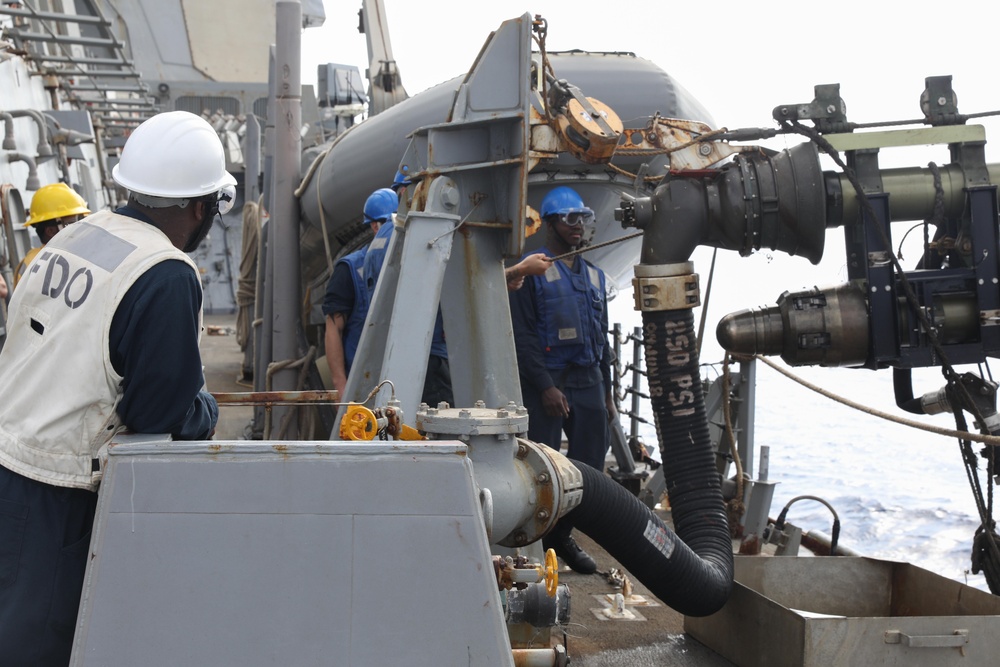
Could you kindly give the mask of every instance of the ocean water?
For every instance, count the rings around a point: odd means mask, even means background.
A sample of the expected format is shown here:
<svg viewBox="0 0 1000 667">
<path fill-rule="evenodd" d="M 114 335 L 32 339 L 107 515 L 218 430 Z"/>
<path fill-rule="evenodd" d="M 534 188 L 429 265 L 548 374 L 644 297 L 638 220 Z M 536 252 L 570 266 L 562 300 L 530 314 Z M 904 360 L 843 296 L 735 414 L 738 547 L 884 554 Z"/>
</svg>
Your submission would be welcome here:
<svg viewBox="0 0 1000 667">
<path fill-rule="evenodd" d="M 806 494 L 825 498 L 838 513 L 841 524 L 840 542 L 865 556 L 908 562 L 986 591 L 985 577 L 969 572 L 972 537 L 980 522 L 956 440 L 888 422 L 833 401 L 795 383 L 762 363 L 757 364 L 755 445 L 770 447 L 770 480 L 777 482 L 770 517 L 775 518 L 790 499 Z M 797 367 L 790 371 L 827 390 L 878 410 L 948 428 L 955 428 L 953 415 L 919 417 L 900 411 L 894 404 L 891 371 Z M 818 530 L 830 535 L 833 516 L 818 502 L 803 500 L 792 505 L 787 519 L 805 531 Z M 627 334 L 642 323 L 640 315 L 632 310 L 629 291 L 625 290 L 611 305 L 611 322 L 619 322 Z M 922 369 L 914 372 L 914 392 L 919 395 L 939 388 L 943 383 L 939 369 Z M 702 364 L 722 360 L 721 350 L 712 345 L 714 327 L 720 313 L 708 322 Z M 653 426 L 641 425 L 640 432 L 647 444 L 657 443 Z M 703 366 L 703 378 L 721 375 L 721 366 Z M 644 402 L 643 415 L 651 419 L 651 408 Z M 631 352 L 627 347 L 622 357 L 631 361 Z M 972 443 L 976 452 L 983 446 Z"/>
</svg>

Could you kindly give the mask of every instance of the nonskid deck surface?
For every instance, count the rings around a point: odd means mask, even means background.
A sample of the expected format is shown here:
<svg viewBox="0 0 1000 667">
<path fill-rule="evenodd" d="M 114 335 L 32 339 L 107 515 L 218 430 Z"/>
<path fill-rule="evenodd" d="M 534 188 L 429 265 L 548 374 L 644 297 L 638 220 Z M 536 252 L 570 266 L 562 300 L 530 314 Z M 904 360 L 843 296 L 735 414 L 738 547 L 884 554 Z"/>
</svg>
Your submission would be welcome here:
<svg viewBox="0 0 1000 667">
<path fill-rule="evenodd" d="M 569 585 L 571 593 L 571 623 L 565 628 L 567 645 L 574 667 L 733 667 L 731 663 L 684 633 L 682 615 L 659 602 L 637 581 L 631 577 L 635 596 L 643 596 L 657 606 L 626 606 L 636 620 L 601 620 L 597 612 L 608 607 L 618 589 L 607 580 L 612 568 L 622 569 L 616 561 L 586 536 L 578 533 L 573 534 L 580 544 L 598 562 L 598 574 L 581 575 L 562 567 L 560 581 Z M 201 347 L 208 390 L 216 392 L 247 392 L 253 389 L 238 383 L 243 357 L 235 337 L 235 315 L 206 315 Z M 215 438 L 219 440 L 236 440 L 244 438 L 244 430 L 252 415 L 253 408 L 241 406 L 223 406 Z M 552 633 L 554 641 L 562 641 L 562 634 L 557 630 Z M 661 517 L 670 524 L 669 512 L 662 512 Z"/>
</svg>

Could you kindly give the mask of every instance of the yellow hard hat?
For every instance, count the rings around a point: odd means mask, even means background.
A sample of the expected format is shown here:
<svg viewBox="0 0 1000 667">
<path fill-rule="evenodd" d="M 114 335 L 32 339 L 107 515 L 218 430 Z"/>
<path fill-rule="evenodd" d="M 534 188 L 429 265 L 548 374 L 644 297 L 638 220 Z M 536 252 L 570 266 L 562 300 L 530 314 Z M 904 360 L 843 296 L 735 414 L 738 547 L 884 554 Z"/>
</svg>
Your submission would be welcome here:
<svg viewBox="0 0 1000 667">
<path fill-rule="evenodd" d="M 91 213 L 84 199 L 65 183 L 57 183 L 44 186 L 37 190 L 31 201 L 29 218 L 24 224 L 28 226 L 51 220 L 74 215 L 87 215 Z"/>
</svg>

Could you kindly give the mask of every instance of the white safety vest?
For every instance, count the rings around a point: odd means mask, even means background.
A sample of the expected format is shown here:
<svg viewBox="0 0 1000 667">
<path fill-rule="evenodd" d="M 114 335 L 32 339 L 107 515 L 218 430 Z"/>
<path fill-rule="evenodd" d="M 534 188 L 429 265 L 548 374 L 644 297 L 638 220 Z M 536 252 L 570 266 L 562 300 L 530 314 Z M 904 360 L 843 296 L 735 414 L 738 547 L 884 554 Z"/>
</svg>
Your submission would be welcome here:
<svg viewBox="0 0 1000 667">
<path fill-rule="evenodd" d="M 109 351 L 109 332 L 117 307 L 130 287 L 153 265 L 169 259 L 183 260 L 197 272 L 196 265 L 155 226 L 104 210 L 64 229 L 42 249 L 13 293 L 9 308 L 8 337 L 0 356 L 0 378 L 4 387 L 0 415 L 0 465 L 28 478 L 57 486 L 97 490 L 104 448 L 122 426 L 114 408 L 120 398 L 122 377 L 113 369 Z"/>
</svg>

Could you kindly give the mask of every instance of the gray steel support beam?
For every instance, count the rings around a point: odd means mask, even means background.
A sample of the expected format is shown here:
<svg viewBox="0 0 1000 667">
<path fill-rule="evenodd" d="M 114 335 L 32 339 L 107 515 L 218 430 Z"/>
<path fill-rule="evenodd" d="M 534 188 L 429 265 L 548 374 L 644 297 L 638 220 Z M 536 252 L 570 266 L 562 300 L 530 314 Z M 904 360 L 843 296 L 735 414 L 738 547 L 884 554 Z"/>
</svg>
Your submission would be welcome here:
<svg viewBox="0 0 1000 667">
<path fill-rule="evenodd" d="M 80 98 L 79 101 L 83 103 L 89 103 L 108 104 L 117 106 L 132 107 L 140 107 L 152 109 L 156 106 L 151 98 L 109 98 L 101 97 L 92 99 Z M 133 111 L 130 109 L 126 110 L 124 108 L 123 111 Z"/>
<path fill-rule="evenodd" d="M 457 406 L 473 406 L 477 400 L 483 400 L 488 407 L 501 407 L 512 401 L 518 405 L 522 404 L 517 365 L 510 361 L 516 359 L 504 265 L 504 236 L 493 229 L 471 228 L 456 233 L 441 300 L 450 358 L 462 360 L 451 365 L 452 386 Z"/>
<path fill-rule="evenodd" d="M 126 85 L 110 82 L 107 84 L 96 83 L 88 84 L 74 84 L 69 87 L 75 91 L 84 92 L 92 92 L 96 91 L 105 92 L 147 93 L 149 89 L 145 84 L 135 85 Z"/>
<path fill-rule="evenodd" d="M 266 121 L 264 130 L 263 193 L 264 210 L 262 214 L 261 243 L 259 250 L 255 314 L 256 328 L 258 335 L 255 353 L 255 366 L 254 387 L 255 391 L 264 391 L 266 387 L 266 373 L 272 359 L 273 280 L 271 275 L 273 264 L 273 245 L 272 241 L 273 227 L 269 219 L 270 209 L 273 198 L 273 182 L 274 128 L 273 123 L 275 103 L 275 50 L 272 44 L 269 56 L 268 104 Z M 262 437 L 265 418 L 265 409 L 259 405 L 254 412 L 254 435 Z"/>
<path fill-rule="evenodd" d="M 24 41 L 66 44 L 74 44 L 93 47 L 121 48 L 125 45 L 115 39 L 84 37 L 61 35 L 51 35 L 44 33 L 36 33 L 20 30 L 15 28 L 8 31 L 11 36 Z"/>
<path fill-rule="evenodd" d="M 300 181 L 301 141 L 301 5 L 299 0 L 278 0 L 276 7 L 277 17 L 275 63 L 276 84 L 274 129 L 275 147 L 273 176 L 274 186 L 274 199 L 271 217 L 273 225 L 273 264 L 271 274 L 273 278 L 272 347 L 273 363 L 285 364 L 299 359 L 300 302 L 299 257 L 299 216 L 298 201 L 294 194 Z M 273 371 L 271 389 L 279 391 L 295 390 L 299 373 L 295 367 Z M 293 407 L 274 408 L 272 424 L 280 425 Z M 297 439 L 297 428 L 293 420 L 282 438 Z"/>
<path fill-rule="evenodd" d="M 255 115 L 249 114 L 246 121 L 244 154 L 245 166 L 245 201 L 256 203 L 260 195 L 259 177 L 261 172 L 261 129 L 259 121 Z"/>
<path fill-rule="evenodd" d="M 411 425 L 420 402 L 441 289 L 452 247 L 452 232 L 458 221 L 457 215 L 427 211 L 409 213 L 404 226 L 397 225 L 389 245 L 345 390 L 345 399 L 361 402 L 380 381 L 389 380 L 404 412 L 404 417 Z M 443 178 L 432 183 L 429 202 L 443 195 L 448 199 L 456 192 L 452 180 Z M 379 393 L 374 405 L 384 406 L 391 396 L 388 389 Z M 343 412 L 342 408 L 337 419 L 338 424 Z"/>
<path fill-rule="evenodd" d="M 94 70 L 78 69 L 76 70 L 54 70 L 49 73 L 57 77 L 74 78 L 78 77 L 95 78 L 129 78 L 140 79 L 140 74 L 134 71 L 114 70 Z"/>
<path fill-rule="evenodd" d="M 385 259 L 345 391 L 344 400 L 363 401 L 380 380 L 392 380 L 406 420 L 412 420 L 421 395 L 434 322 L 440 302 L 450 359 L 461 360 L 450 367 L 456 405 L 470 408 L 476 400 L 485 400 L 488 407 L 501 407 L 521 400 L 503 263 L 504 258 L 523 252 L 529 140 L 531 18 L 528 14 L 503 24 L 483 49 L 481 56 L 458 92 L 450 122 L 416 130 L 403 159 L 426 192 L 424 209 L 409 211 L 404 225 L 397 225 Z M 375 403 L 383 406 L 389 395 L 385 390 Z M 330 437 L 338 438 L 336 427 Z"/>
<path fill-rule="evenodd" d="M 59 56 L 35 53 L 29 53 L 27 57 L 33 60 L 42 62 L 61 63 L 68 63 L 76 65 L 107 65 L 109 66 L 118 65 L 126 67 L 131 67 L 134 63 L 130 60 L 126 60 L 119 58 L 77 58 L 66 56 Z"/>
<path fill-rule="evenodd" d="M 110 22 L 102 17 L 77 14 L 42 12 L 30 10 L 20 10 L 4 6 L 0 6 L 0 15 L 47 21 L 52 21 L 64 23 L 71 23 L 110 26 Z"/>
<path fill-rule="evenodd" d="M 245 160 L 245 187 L 244 202 L 257 204 L 260 197 L 260 187 L 259 180 L 261 160 L 261 128 L 256 116 L 251 114 L 247 117 L 244 154 Z M 256 383 L 257 350 L 260 344 L 260 326 L 252 323 L 250 335 L 250 342 L 246 345 L 243 364 L 244 369 L 252 369 Z M 257 237 L 258 269 L 256 273 L 254 313 L 252 320 L 256 321 L 261 317 L 257 312 L 257 306 L 260 302 L 258 295 L 262 277 L 260 270 L 260 255 L 264 246 L 262 234 L 259 229 Z M 258 216 L 262 217 L 262 211 L 258 211 Z M 242 234 L 247 234 L 245 228 Z"/>
</svg>

